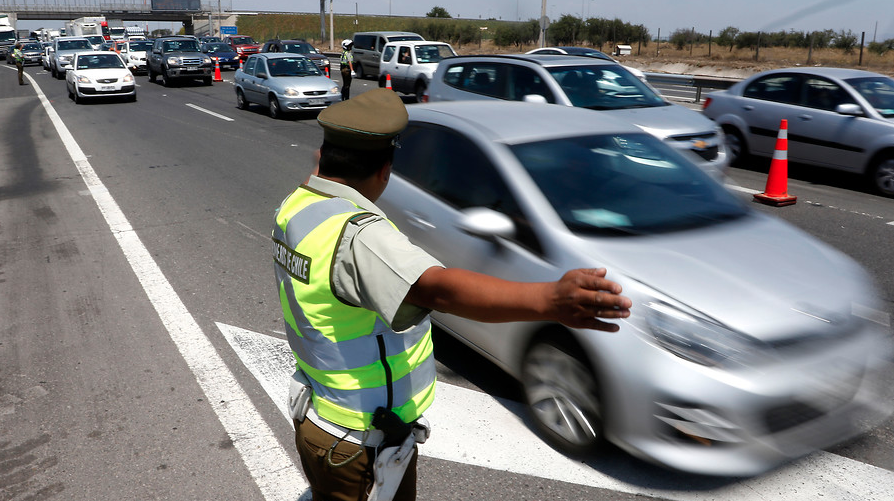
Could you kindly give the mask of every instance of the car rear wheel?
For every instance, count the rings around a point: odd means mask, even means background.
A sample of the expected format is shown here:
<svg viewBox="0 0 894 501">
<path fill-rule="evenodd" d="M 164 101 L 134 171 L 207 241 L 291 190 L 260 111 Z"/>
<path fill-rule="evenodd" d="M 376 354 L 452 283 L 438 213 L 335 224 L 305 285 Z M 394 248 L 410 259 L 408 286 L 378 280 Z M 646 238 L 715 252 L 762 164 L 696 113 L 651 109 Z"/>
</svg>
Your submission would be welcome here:
<svg viewBox="0 0 894 501">
<path fill-rule="evenodd" d="M 887 197 L 894 197 L 894 154 L 888 153 L 877 160 L 869 171 L 869 181 L 876 192 Z"/>
<path fill-rule="evenodd" d="M 274 119 L 281 118 L 282 114 L 279 102 L 275 96 L 271 95 L 269 98 L 268 108 L 269 110 L 269 116 Z"/>
<path fill-rule="evenodd" d="M 724 128 L 725 140 L 729 157 L 729 164 L 733 166 L 742 166 L 749 157 L 748 148 L 742 133 L 733 127 Z"/>
<path fill-rule="evenodd" d="M 148 69 L 148 74 L 149 80 L 151 83 L 155 83 L 156 82 L 157 74 L 153 71 L 150 69 Z"/>
<path fill-rule="evenodd" d="M 426 90 L 426 84 L 422 81 L 417 81 L 415 88 L 415 102 L 419 103 L 423 102 L 423 97 Z"/>
<path fill-rule="evenodd" d="M 585 456 L 603 444 L 602 414 L 597 381 L 592 368 L 581 356 L 574 353 L 581 351 L 557 342 L 552 339 L 537 342 L 526 354 L 522 369 L 522 383 L 529 409 L 536 425 L 544 437 L 553 447 L 571 456 Z"/>
<path fill-rule="evenodd" d="M 236 100 L 237 108 L 241 110 L 246 110 L 249 106 L 244 94 L 241 89 L 236 89 Z"/>
<path fill-rule="evenodd" d="M 362 79 L 365 77 L 361 63 L 357 62 L 354 62 L 353 65 L 354 70 L 356 75 L 358 79 Z"/>
</svg>

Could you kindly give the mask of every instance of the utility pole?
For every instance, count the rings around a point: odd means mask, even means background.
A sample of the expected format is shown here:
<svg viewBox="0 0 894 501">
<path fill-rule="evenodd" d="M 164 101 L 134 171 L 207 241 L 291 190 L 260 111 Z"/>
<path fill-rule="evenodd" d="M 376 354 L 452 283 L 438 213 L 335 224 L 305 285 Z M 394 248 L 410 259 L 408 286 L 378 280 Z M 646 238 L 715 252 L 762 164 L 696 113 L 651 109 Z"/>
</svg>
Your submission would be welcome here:
<svg viewBox="0 0 894 501">
<path fill-rule="evenodd" d="M 325 16 L 325 0 L 320 0 L 320 17 L 321 25 L 320 40 L 321 42 L 326 39 Z"/>
<path fill-rule="evenodd" d="M 548 19 L 546 15 L 547 0 L 542 0 L 541 16 L 540 23 L 540 29 L 539 47 L 545 47 L 545 32 L 548 26 Z"/>
<path fill-rule="evenodd" d="M 330 0 L 330 35 L 329 48 L 331 52 L 334 48 L 334 21 L 333 6 L 334 0 Z"/>
</svg>

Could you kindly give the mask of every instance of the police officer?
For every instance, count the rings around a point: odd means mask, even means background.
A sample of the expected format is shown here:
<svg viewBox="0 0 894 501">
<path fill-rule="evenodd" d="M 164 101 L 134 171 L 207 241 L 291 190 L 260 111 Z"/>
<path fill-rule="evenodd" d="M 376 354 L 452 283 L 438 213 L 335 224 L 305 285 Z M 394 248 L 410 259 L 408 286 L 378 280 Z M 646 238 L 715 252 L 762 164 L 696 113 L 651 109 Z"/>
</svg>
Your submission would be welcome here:
<svg viewBox="0 0 894 501">
<path fill-rule="evenodd" d="M 12 52 L 13 59 L 17 68 L 18 79 L 19 85 L 26 85 L 23 79 L 24 59 L 24 55 L 22 49 L 22 43 L 20 42 L 15 44 L 13 54 Z"/>
<path fill-rule="evenodd" d="M 342 41 L 343 51 L 340 60 L 340 71 L 342 79 L 342 87 L 341 92 L 343 101 L 350 99 L 350 88 L 352 80 L 355 75 L 353 67 L 353 57 L 352 52 L 353 40 L 346 39 Z"/>
<path fill-rule="evenodd" d="M 434 309 L 485 322 L 542 320 L 555 321 L 574 327 L 615 331 L 618 327 L 595 317 L 612 319 L 629 317 L 630 299 L 620 296 L 621 286 L 604 278 L 605 270 L 571 270 L 555 283 L 521 283 L 508 281 L 460 269 L 447 268 L 421 249 L 411 244 L 374 203 L 387 187 L 398 133 L 407 125 L 408 115 L 400 98 L 389 89 L 375 89 L 329 107 L 317 116 L 324 133 L 317 172 L 285 199 L 274 216 L 273 243 L 277 287 L 290 346 L 297 359 L 295 380 L 303 390 L 289 395 L 296 429 L 296 446 L 315 500 L 366 500 L 379 469 L 372 467 L 377 456 L 421 429 L 422 414 L 434 399 L 435 374 L 429 314 Z M 406 473 L 390 479 L 399 500 L 416 499 L 416 448 L 411 444 Z M 310 396 L 306 405 L 292 395 Z"/>
</svg>

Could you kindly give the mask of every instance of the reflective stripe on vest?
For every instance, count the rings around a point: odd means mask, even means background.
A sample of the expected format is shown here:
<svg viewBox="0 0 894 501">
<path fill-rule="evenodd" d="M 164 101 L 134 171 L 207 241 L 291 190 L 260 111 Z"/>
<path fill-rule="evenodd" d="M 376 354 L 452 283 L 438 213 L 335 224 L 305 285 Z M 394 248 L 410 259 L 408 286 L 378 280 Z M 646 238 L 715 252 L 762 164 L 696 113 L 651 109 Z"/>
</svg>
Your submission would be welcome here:
<svg viewBox="0 0 894 501">
<path fill-rule="evenodd" d="M 334 294 L 331 284 L 332 263 L 347 224 L 372 215 L 347 200 L 316 193 L 302 186 L 285 200 L 276 215 L 273 233 L 273 247 L 276 276 L 288 340 L 299 367 L 310 378 L 314 391 L 313 402 L 318 416 L 345 427 L 360 430 L 368 429 L 375 409 L 379 407 L 389 407 L 406 422 L 415 421 L 433 401 L 435 374 L 429 319 L 406 331 L 396 334 L 375 312 L 343 302 Z"/>
</svg>

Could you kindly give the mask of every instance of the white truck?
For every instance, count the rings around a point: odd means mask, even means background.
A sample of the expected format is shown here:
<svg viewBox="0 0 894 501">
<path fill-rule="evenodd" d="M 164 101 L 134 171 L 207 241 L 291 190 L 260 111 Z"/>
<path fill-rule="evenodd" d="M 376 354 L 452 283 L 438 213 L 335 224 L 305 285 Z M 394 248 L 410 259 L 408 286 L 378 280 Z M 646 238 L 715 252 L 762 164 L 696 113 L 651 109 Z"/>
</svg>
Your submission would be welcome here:
<svg viewBox="0 0 894 501">
<path fill-rule="evenodd" d="M 65 22 L 66 36 L 76 36 L 80 37 L 94 35 L 103 35 L 102 24 L 106 22 L 104 16 L 88 16 Z"/>
<path fill-rule="evenodd" d="M 13 49 L 16 42 L 16 38 L 17 36 L 15 28 L 16 20 L 16 13 L 0 13 L 0 58 L 1 56 L 4 60 Z"/>
<path fill-rule="evenodd" d="M 127 37 L 127 33 L 122 19 L 108 19 L 102 26 L 103 34 L 107 41 L 124 41 Z"/>
</svg>

